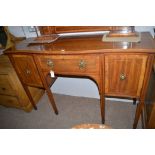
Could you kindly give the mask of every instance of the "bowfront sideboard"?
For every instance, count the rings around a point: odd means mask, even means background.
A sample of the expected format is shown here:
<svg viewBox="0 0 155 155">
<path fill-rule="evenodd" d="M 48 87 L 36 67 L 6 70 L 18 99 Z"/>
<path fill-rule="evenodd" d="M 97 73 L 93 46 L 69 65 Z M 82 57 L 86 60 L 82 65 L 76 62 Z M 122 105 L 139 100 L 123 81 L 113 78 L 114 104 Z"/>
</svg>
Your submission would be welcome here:
<svg viewBox="0 0 155 155">
<path fill-rule="evenodd" d="M 133 128 L 136 128 L 139 119 L 144 110 L 145 98 L 150 77 L 151 72 L 153 68 L 154 59 L 155 51 L 155 45 L 151 36 L 149 33 L 141 33 L 141 43 L 111 42 L 103 42 L 102 39 L 103 35 L 99 34 L 66 36 L 61 36 L 55 41 L 51 43 L 39 44 L 29 44 L 31 39 L 26 40 L 19 43 L 13 48 L 5 52 L 9 57 L 13 65 L 34 108 L 37 109 L 36 105 L 29 91 L 28 86 L 41 88 L 45 89 L 49 98 L 51 104 L 55 113 L 58 114 L 58 110 L 51 91 L 49 83 L 53 80 L 50 76 L 50 71 L 54 72 L 55 76 L 69 76 L 84 77 L 92 79 L 97 84 L 100 96 L 100 101 L 101 119 L 103 124 L 105 121 L 105 97 L 119 97 L 133 99 L 138 101 Z"/>
</svg>

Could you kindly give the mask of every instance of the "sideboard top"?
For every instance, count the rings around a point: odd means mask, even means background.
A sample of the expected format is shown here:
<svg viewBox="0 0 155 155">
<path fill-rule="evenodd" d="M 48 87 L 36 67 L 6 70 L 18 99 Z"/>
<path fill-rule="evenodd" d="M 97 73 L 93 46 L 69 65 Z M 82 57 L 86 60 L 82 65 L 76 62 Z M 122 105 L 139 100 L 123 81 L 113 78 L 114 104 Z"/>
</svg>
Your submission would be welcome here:
<svg viewBox="0 0 155 155">
<path fill-rule="evenodd" d="M 142 32 L 141 35 L 141 42 L 137 43 L 117 42 L 103 42 L 102 40 L 103 34 L 82 35 L 78 36 L 79 35 L 74 36 L 70 35 L 71 36 L 61 36 L 55 41 L 51 43 L 47 44 L 35 44 L 29 45 L 29 43 L 28 43 L 31 39 L 31 38 L 20 42 L 15 45 L 15 47 L 10 50 L 8 50 L 4 53 L 31 53 L 58 54 L 73 54 L 88 53 L 117 52 L 131 52 L 133 51 L 138 52 L 151 53 L 155 53 L 155 44 L 153 39 L 149 32 Z"/>
</svg>

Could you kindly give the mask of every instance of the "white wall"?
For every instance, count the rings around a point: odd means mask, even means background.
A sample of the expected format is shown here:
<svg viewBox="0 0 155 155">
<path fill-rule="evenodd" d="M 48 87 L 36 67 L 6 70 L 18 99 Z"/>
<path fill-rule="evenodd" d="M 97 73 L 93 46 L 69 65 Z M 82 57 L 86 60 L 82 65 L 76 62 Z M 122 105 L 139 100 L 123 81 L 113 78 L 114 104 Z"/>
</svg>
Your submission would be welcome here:
<svg viewBox="0 0 155 155">
<path fill-rule="evenodd" d="M 9 27 L 9 31 L 17 37 L 25 37 L 25 32 L 24 34 L 23 27 L 21 26 L 9 26 L 8 29 Z"/>
<path fill-rule="evenodd" d="M 99 98 L 98 88 L 97 88 L 96 84 L 92 81 L 88 79 L 70 78 L 58 78 L 58 79 L 54 84 L 52 87 L 52 90 L 54 93 L 63 94 L 74 96 L 90 97 L 93 98 Z M 9 27 L 10 31 L 17 36 L 22 36 L 26 35 L 26 37 L 34 37 L 37 35 L 33 32 L 34 33 L 30 33 L 28 30 L 28 27 L 22 27 L 24 28 L 17 26 L 19 27 Z M 140 32 L 141 31 L 149 31 L 153 36 L 153 26 L 136 26 L 135 29 Z"/>
<path fill-rule="evenodd" d="M 155 26 L 137 26 L 136 25 L 135 30 L 141 32 L 146 32 L 144 31 L 150 32 L 153 37 L 154 35 L 153 27 L 154 29 L 155 27 Z"/>
<path fill-rule="evenodd" d="M 29 32 L 29 27 L 31 26 L 9 26 L 9 29 L 11 33 L 18 37 L 27 37 L 25 38 L 36 37 L 37 36 L 36 32 Z"/>
</svg>

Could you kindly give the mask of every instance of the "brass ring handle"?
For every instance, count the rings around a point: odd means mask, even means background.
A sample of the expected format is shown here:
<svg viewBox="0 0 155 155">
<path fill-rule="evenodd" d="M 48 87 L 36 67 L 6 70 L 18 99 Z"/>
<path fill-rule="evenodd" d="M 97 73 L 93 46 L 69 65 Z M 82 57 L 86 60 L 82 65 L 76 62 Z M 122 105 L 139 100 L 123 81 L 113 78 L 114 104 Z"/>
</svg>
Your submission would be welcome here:
<svg viewBox="0 0 155 155">
<path fill-rule="evenodd" d="M 123 74 L 120 75 L 120 80 L 125 80 L 126 78 L 127 77 Z"/>
<path fill-rule="evenodd" d="M 47 60 L 47 65 L 52 68 L 54 67 L 54 64 L 52 60 Z"/>
<path fill-rule="evenodd" d="M 31 74 L 31 71 L 28 69 L 26 69 L 26 74 Z"/>
<path fill-rule="evenodd" d="M 79 68 L 82 69 L 86 68 L 86 64 L 87 65 L 85 61 L 84 60 L 80 60 L 79 64 Z"/>
</svg>

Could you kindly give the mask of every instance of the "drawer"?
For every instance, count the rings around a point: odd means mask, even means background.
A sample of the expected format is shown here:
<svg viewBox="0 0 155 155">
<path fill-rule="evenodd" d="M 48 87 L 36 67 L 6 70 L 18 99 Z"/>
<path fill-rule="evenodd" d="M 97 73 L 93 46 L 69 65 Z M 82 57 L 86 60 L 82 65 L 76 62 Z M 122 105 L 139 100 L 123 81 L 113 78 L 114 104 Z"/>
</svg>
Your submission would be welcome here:
<svg viewBox="0 0 155 155">
<path fill-rule="evenodd" d="M 105 58 L 105 92 L 107 95 L 114 96 L 136 97 L 139 97 L 143 84 L 144 77 L 145 73 L 147 60 L 148 56 L 146 55 L 122 55 L 116 54 L 114 55 L 106 55 Z"/>
<path fill-rule="evenodd" d="M 35 64 L 32 56 L 22 55 L 13 55 L 13 59 L 18 72 L 19 73 L 21 77 L 23 82 L 26 84 L 30 85 L 31 86 L 40 86 L 41 88 L 42 84 L 37 68 Z"/>
<path fill-rule="evenodd" d="M 19 102 L 17 98 L 12 96 L 0 95 L 0 104 L 5 106 L 14 107 L 20 107 L 20 106 Z"/>
<path fill-rule="evenodd" d="M 42 70 L 46 71 L 50 71 L 51 70 L 55 71 L 55 73 L 63 73 L 70 74 L 75 73 L 73 74 L 79 73 L 83 74 L 88 73 L 99 73 L 99 56 L 94 55 L 90 56 L 70 56 L 66 55 L 64 56 L 38 56 L 38 58 L 40 65 L 42 69 Z"/>
<path fill-rule="evenodd" d="M 11 82 L 9 76 L 10 75 L 5 74 L 4 75 L 0 75 L 0 94 L 10 95 L 15 96 L 16 94 L 14 89 L 12 85 L 11 86 Z"/>
</svg>

